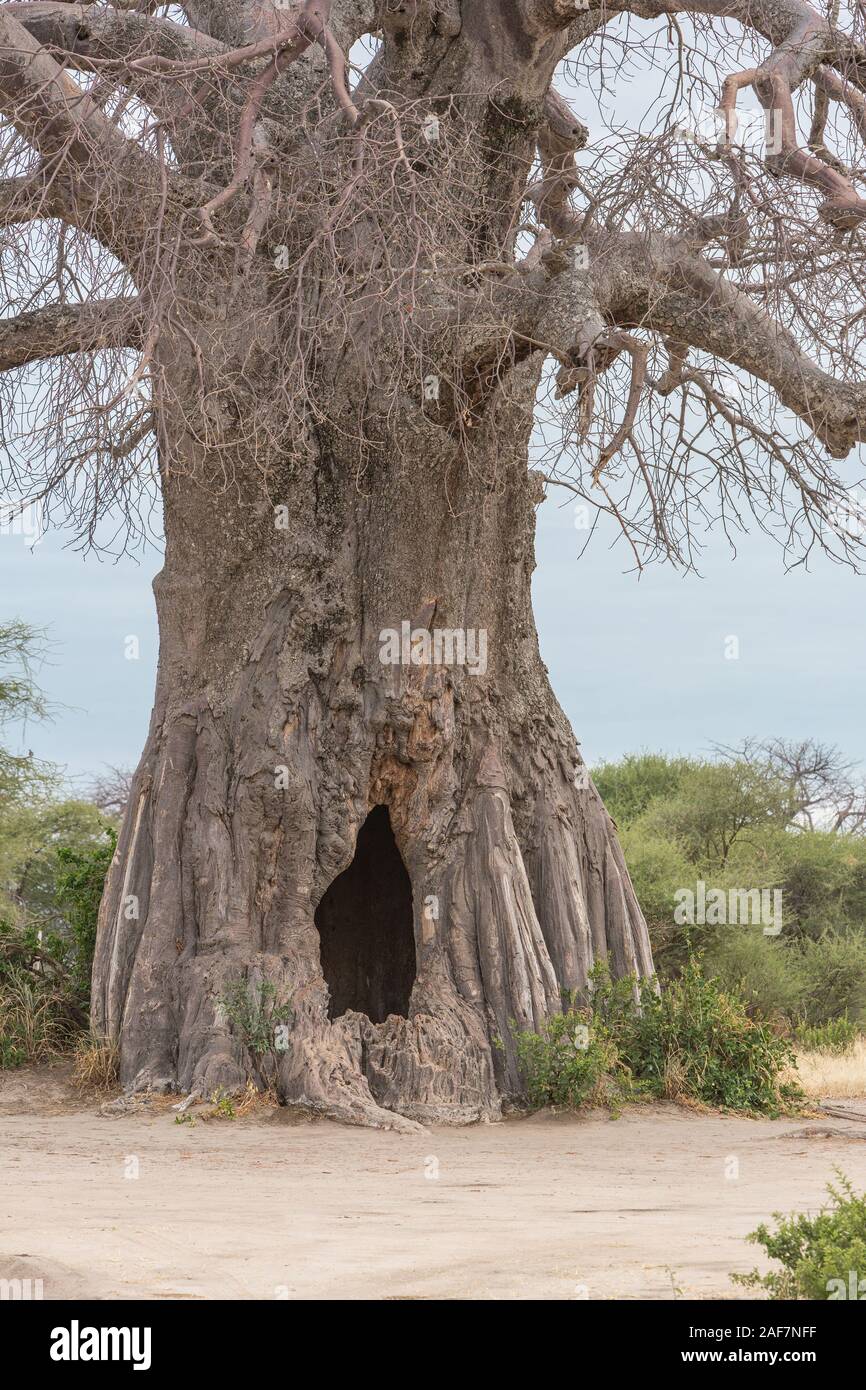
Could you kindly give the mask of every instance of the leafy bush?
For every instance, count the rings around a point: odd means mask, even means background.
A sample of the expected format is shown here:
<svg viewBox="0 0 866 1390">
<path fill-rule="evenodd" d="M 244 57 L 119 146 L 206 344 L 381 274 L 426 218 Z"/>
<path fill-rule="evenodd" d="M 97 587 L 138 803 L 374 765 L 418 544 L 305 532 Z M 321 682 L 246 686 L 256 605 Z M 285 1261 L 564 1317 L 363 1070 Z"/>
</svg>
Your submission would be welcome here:
<svg viewBox="0 0 866 1390">
<path fill-rule="evenodd" d="M 816 940 L 806 939 L 798 947 L 803 984 L 799 1010 L 804 1022 L 818 1027 L 842 1016 L 858 1024 L 866 1022 L 866 936 L 859 933 L 844 935 L 826 933 Z"/>
<path fill-rule="evenodd" d="M 635 1021 L 635 1034 L 630 1057 L 635 1073 L 656 1085 L 664 1094 L 674 1078 L 678 1078 L 682 1094 L 715 1107 L 778 1115 L 800 1099 L 798 1089 L 780 1081 L 781 1075 L 795 1063 L 791 1046 L 765 1023 L 750 1018 L 742 1001 L 719 988 L 718 982 L 703 975 L 699 959 L 691 960 L 682 976 L 656 994 L 645 983 L 642 989 L 642 1008 Z"/>
<path fill-rule="evenodd" d="M 770 1020 L 784 1020 L 792 1031 L 801 1025 L 820 1028 L 838 1019 L 847 1020 L 855 1031 L 866 1023 L 866 937 L 856 931 L 845 936 L 827 932 L 816 940 L 806 938 L 789 941 L 767 938 L 758 930 L 727 928 L 717 934 L 706 954 L 706 965 L 727 992 L 739 994 L 751 1014 Z"/>
<path fill-rule="evenodd" d="M 105 843 L 88 846 L 82 849 L 65 846 L 58 847 L 57 856 L 60 867 L 56 888 L 56 902 L 68 925 L 71 937 L 69 959 L 70 985 L 84 1001 L 89 1001 L 91 977 L 99 907 L 106 877 L 115 849 L 117 835 L 111 827 L 105 828 Z"/>
<path fill-rule="evenodd" d="M 741 997 L 750 1015 L 769 1020 L 792 1020 L 798 1017 L 804 988 L 801 957 L 781 939 L 765 937 L 760 929 L 746 928 L 724 928 L 717 933 L 705 956 L 705 968 L 725 992 Z"/>
<path fill-rule="evenodd" d="M 841 1054 L 846 1052 L 860 1035 L 860 1029 L 845 1016 L 821 1025 L 800 1024 L 796 1030 L 796 1041 L 805 1051 Z"/>
<path fill-rule="evenodd" d="M 53 851 L 60 867 L 56 877 L 55 915 L 0 920 L 0 1068 L 20 1065 L 68 1049 L 87 1022 L 92 962 L 98 909 L 105 874 L 113 852 L 114 834 L 109 830 L 102 842 L 81 848 L 60 845 Z"/>
<path fill-rule="evenodd" d="M 6 727 L 23 718 L 45 718 L 50 710 L 33 679 L 32 666 L 45 648 L 40 633 L 20 621 L 0 621 L 0 1067 L 14 1066 L 67 1048 L 86 1025 L 97 912 L 104 878 L 116 842 L 113 830 L 94 804 L 64 796 L 59 770 L 28 755 L 17 755 L 3 744 Z"/>
<path fill-rule="evenodd" d="M 533 1105 L 558 1104 L 571 1106 L 645 1096 L 696 1100 L 715 1107 L 775 1115 L 791 1109 L 802 1099 L 798 1089 L 781 1078 L 795 1063 L 791 1046 L 764 1023 L 750 1019 L 741 1001 L 727 995 L 703 975 L 698 959 L 688 963 L 682 977 L 658 991 L 654 981 L 611 981 L 605 967 L 596 967 L 590 980 L 590 1004 L 570 1009 L 548 1021 L 541 1033 L 521 1032 L 514 1037 L 528 1097 Z"/>
<path fill-rule="evenodd" d="M 16 964 L 4 963 L 0 972 L 0 1069 L 20 1066 L 29 1061 L 38 1061 L 68 1049 L 81 1021 L 70 1007 L 70 1002 L 63 988 L 50 978 Z"/>
<path fill-rule="evenodd" d="M 547 1021 L 542 1032 L 523 1031 L 516 1034 L 515 1041 L 518 1060 L 525 1081 L 527 1097 L 532 1107 L 539 1108 L 548 1105 L 578 1109 L 585 1105 L 615 1105 L 635 1094 L 633 1078 L 620 1054 L 611 1024 L 597 1008 L 581 1008 L 573 1005 Z"/>
<path fill-rule="evenodd" d="M 836 1301 L 851 1297 L 866 1298 L 866 1194 L 856 1195 L 850 1182 L 839 1173 L 839 1189 L 827 1185 L 832 1202 L 815 1216 L 774 1213 L 776 1228 L 773 1232 L 763 1223 L 746 1238 L 751 1242 L 763 1246 L 768 1256 L 781 1262 L 783 1270 L 762 1275 L 757 1269 L 746 1275 L 732 1275 L 733 1280 L 741 1285 L 765 1289 L 771 1299 L 802 1299 Z"/>
</svg>

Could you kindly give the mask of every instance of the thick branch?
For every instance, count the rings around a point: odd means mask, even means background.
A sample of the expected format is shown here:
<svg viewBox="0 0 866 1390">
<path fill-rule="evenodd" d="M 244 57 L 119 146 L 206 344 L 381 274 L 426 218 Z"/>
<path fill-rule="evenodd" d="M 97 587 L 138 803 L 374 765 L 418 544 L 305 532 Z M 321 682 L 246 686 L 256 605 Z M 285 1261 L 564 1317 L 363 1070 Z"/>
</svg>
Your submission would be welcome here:
<svg viewBox="0 0 866 1390">
<path fill-rule="evenodd" d="M 574 153 L 586 145 L 589 135 L 588 127 L 577 117 L 565 100 L 554 88 L 547 95 L 544 111 L 545 120 L 538 137 L 538 147 L 543 176 L 528 191 L 528 196 L 535 205 L 540 219 L 557 237 L 567 237 L 578 229 L 582 219 L 572 211 L 569 200 L 577 184 Z"/>
<path fill-rule="evenodd" d="M 772 387 L 784 405 L 805 421 L 833 456 L 844 458 L 856 442 L 866 439 L 866 384 L 836 380 L 807 356 L 790 333 L 742 293 L 719 276 L 683 242 L 660 237 L 630 235 L 617 238 L 615 246 L 606 243 L 595 259 L 597 295 L 606 313 L 621 327 L 645 327 L 677 339 L 678 343 L 709 352 L 741 368 Z M 612 255 L 616 260 L 616 270 L 606 269 Z"/>
<path fill-rule="evenodd" d="M 34 174 L 0 180 L 0 227 L 29 223 L 40 218 L 63 216 L 63 203 L 55 186 L 47 184 L 38 171 Z"/>
<path fill-rule="evenodd" d="M 866 143 L 866 96 L 858 89 L 829 67 L 823 65 L 818 67 L 813 75 L 814 84 L 819 95 L 833 100 L 846 106 L 862 140 Z"/>
<path fill-rule="evenodd" d="M 66 3 L 61 0 L 35 0 L 31 3 L 20 3 L 16 1 L 2 6 L 2 12 L 16 19 L 42 46 L 63 51 L 72 66 L 87 66 L 86 59 L 120 59 L 148 54 L 174 59 L 197 58 L 224 51 L 225 45 L 190 27 L 132 11 L 119 11 L 101 5 Z"/>
<path fill-rule="evenodd" d="M 299 10 L 286 25 L 279 20 L 274 37 L 261 41 L 273 46 L 273 57 L 252 83 L 240 120 L 234 171 L 230 183 L 202 207 L 199 213 L 206 230 L 203 240 L 207 242 L 218 240 L 212 219 L 216 211 L 233 199 L 253 172 L 255 160 L 256 124 L 268 91 L 312 45 L 320 43 L 325 52 L 333 89 L 339 105 L 353 124 L 357 124 L 359 115 L 349 92 L 345 57 L 328 26 L 332 0 L 304 0 Z M 254 209 L 253 220 L 259 220 L 259 213 Z"/>
<path fill-rule="evenodd" d="M 120 298 L 75 305 L 53 305 L 9 318 L 0 319 L 0 372 L 21 367 L 32 362 L 82 351 L 123 347 L 141 347 L 143 340 L 143 318 L 135 299 Z"/>
<path fill-rule="evenodd" d="M 124 260 L 142 238 L 141 220 L 150 210 L 148 203 L 160 199 L 160 182 L 157 167 L 130 141 L 125 138 L 88 95 L 5 8 L 0 8 L 0 108 L 22 137 L 38 151 L 52 175 L 62 174 L 70 197 L 74 193 L 75 206 L 68 219 L 87 226 L 89 213 L 93 231 Z M 133 206 L 137 211 L 135 218 L 129 215 Z"/>
<path fill-rule="evenodd" d="M 107 64 L 116 69 L 118 80 L 127 83 L 161 120 L 170 121 L 190 112 L 190 96 L 179 82 L 164 80 L 158 68 L 151 71 L 147 64 L 163 63 L 183 70 L 181 65 L 216 59 L 227 50 L 223 44 L 192 28 L 131 10 L 118 11 L 102 5 L 65 3 L 61 0 L 37 0 L 33 3 L 12 3 L 3 7 L 44 47 L 62 56 L 63 66 L 82 71 L 103 70 Z"/>
<path fill-rule="evenodd" d="M 182 6 L 190 22 L 201 32 L 233 47 L 262 38 L 274 36 L 278 31 L 278 21 L 286 21 L 288 5 L 275 3 L 275 0 L 190 0 Z M 329 25 L 341 47 L 346 51 L 364 34 L 375 32 L 379 26 L 377 0 L 331 0 Z"/>
<path fill-rule="evenodd" d="M 788 175 L 820 189 L 826 199 L 821 212 L 825 220 L 840 228 L 851 228 L 866 215 L 866 203 L 860 198 L 846 173 L 799 146 L 792 94 L 792 82 L 787 73 L 793 68 L 795 79 L 799 81 L 799 67 L 792 57 L 790 49 L 782 46 L 759 68 L 744 70 L 725 78 L 719 107 L 725 121 L 725 134 L 720 146 L 720 153 L 728 153 L 737 122 L 736 113 L 737 94 L 743 87 L 752 86 L 768 114 L 770 126 L 770 146 L 766 158 L 767 167 L 774 173 Z M 802 46 L 807 49 L 819 24 L 817 20 L 802 33 Z"/>
<path fill-rule="evenodd" d="M 198 31 L 232 48 L 244 42 L 250 36 L 244 32 L 244 18 L 246 7 L 242 0 L 189 0 L 182 7 L 191 25 Z"/>
</svg>

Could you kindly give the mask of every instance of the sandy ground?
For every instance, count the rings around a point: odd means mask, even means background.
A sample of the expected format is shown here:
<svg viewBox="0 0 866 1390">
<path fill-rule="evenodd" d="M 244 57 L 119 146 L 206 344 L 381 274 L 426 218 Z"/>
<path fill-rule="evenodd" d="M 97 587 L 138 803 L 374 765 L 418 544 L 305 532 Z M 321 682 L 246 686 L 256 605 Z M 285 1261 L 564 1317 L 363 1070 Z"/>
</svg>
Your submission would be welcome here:
<svg viewBox="0 0 866 1390">
<path fill-rule="evenodd" d="M 863 1114 L 863 1123 L 829 1116 L 806 1120 L 758 1121 L 661 1106 L 631 1108 L 618 1118 L 549 1116 L 407 1136 L 341 1127 L 281 1110 L 262 1110 L 244 1119 L 179 1124 L 165 1108 L 109 1119 L 71 1096 L 61 1072 L 0 1073 L 0 1278 L 42 1278 L 45 1298 L 579 1299 L 740 1297 L 728 1275 L 761 1263 L 760 1255 L 743 1236 L 775 1210 L 815 1209 L 836 1166 L 860 1188 L 866 1186 L 866 1101 L 841 1103 Z"/>
</svg>

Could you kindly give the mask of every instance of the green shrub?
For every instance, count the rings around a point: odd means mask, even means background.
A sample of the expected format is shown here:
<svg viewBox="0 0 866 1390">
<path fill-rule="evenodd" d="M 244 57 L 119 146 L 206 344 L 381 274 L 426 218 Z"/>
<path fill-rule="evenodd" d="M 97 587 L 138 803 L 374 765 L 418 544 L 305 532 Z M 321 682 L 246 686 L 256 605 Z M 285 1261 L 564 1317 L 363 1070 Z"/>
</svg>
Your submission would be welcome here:
<svg viewBox="0 0 866 1390">
<path fill-rule="evenodd" d="M 724 992 L 715 980 L 703 976 L 700 959 L 694 958 L 681 976 L 656 994 L 646 981 L 641 988 L 641 1011 L 635 1014 L 628 1059 L 635 1075 L 651 1085 L 656 1094 L 680 1094 L 718 1108 L 778 1115 L 802 1100 L 798 1089 L 780 1078 L 795 1062 L 790 1044 L 763 1022 L 750 1018 L 742 1000 Z"/>
<path fill-rule="evenodd" d="M 799 1024 L 795 1034 L 797 1042 L 805 1051 L 812 1051 L 832 1053 L 845 1053 L 860 1034 L 860 1029 L 845 1016 L 821 1025 Z"/>
<path fill-rule="evenodd" d="M 60 866 L 56 886 L 56 905 L 68 924 L 71 936 L 69 964 L 70 985 L 81 999 L 88 1005 L 99 907 L 106 877 L 113 856 L 117 838 L 114 829 L 105 827 L 105 844 L 90 845 L 81 849 L 68 846 L 57 848 L 57 858 Z"/>
<path fill-rule="evenodd" d="M 713 1107 L 775 1115 L 791 1109 L 802 1099 L 798 1089 L 780 1078 L 795 1062 L 790 1045 L 765 1024 L 750 1019 L 742 1002 L 725 994 L 714 981 L 703 976 L 699 959 L 689 962 L 681 978 L 657 991 L 655 981 L 645 979 L 638 990 L 633 980 L 612 982 L 605 967 L 596 967 L 590 981 L 590 1002 L 582 1007 L 572 1007 L 548 1021 L 540 1033 L 520 1032 L 514 1038 L 528 1098 L 533 1105 L 556 1104 L 572 1106 L 650 1096 L 696 1100 Z"/>
<path fill-rule="evenodd" d="M 849 1018 L 857 1024 L 866 1023 L 866 936 L 859 933 L 844 935 L 826 933 L 816 940 L 804 940 L 798 947 L 803 984 L 799 1013 L 805 1023 L 820 1026 L 840 1017 Z"/>
<path fill-rule="evenodd" d="M 515 1041 L 518 1060 L 525 1083 L 528 1101 L 535 1108 L 551 1105 L 577 1109 L 586 1105 L 616 1105 L 635 1093 L 633 1079 L 620 1054 L 613 1030 L 598 1008 L 572 1006 L 548 1020 L 541 1033 L 526 1031 L 516 1034 Z"/>
<path fill-rule="evenodd" d="M 746 1238 L 751 1242 L 763 1246 L 768 1256 L 781 1262 L 783 1270 L 762 1275 L 758 1270 L 732 1277 L 737 1284 L 765 1289 L 771 1299 L 802 1299 L 836 1301 L 852 1297 L 866 1299 L 866 1194 L 856 1195 L 849 1181 L 839 1173 L 839 1189 L 827 1185 L 832 1202 L 815 1216 L 774 1213 L 776 1228 L 773 1232 L 763 1223 Z"/>
<path fill-rule="evenodd" d="M 52 852 L 57 862 L 52 912 L 19 920 L 0 919 L 0 1068 L 12 1067 L 68 1049 L 87 1024 L 92 963 L 98 910 L 105 874 L 113 852 L 114 834 L 108 829 L 105 841 L 80 848 L 59 845 Z"/>
<path fill-rule="evenodd" d="M 785 1020 L 790 1030 L 804 1025 L 820 1029 L 838 1019 L 847 1020 L 855 1034 L 866 1022 L 866 937 L 856 931 L 849 934 L 824 933 L 819 939 L 767 938 L 758 930 L 727 928 L 717 934 L 706 954 L 706 969 L 718 979 L 723 989 L 741 997 L 750 1013 L 768 1020 Z"/>
<path fill-rule="evenodd" d="M 741 998 L 750 1014 L 768 1020 L 778 1019 L 791 1020 L 798 1017 L 804 986 L 800 955 L 781 938 L 767 938 L 759 928 L 726 927 L 717 933 L 704 958 L 705 972 L 717 979 L 723 991 Z"/>
</svg>

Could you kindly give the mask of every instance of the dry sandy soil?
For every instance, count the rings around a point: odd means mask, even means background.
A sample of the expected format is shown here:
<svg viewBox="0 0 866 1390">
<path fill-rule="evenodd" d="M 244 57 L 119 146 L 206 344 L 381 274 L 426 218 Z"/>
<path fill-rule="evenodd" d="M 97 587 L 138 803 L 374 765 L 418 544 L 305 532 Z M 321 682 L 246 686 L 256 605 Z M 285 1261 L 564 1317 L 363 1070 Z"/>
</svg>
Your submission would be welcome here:
<svg viewBox="0 0 866 1390">
<path fill-rule="evenodd" d="M 860 1188 L 866 1185 L 866 1101 L 840 1102 L 864 1121 L 829 1116 L 772 1122 L 690 1112 L 673 1106 L 633 1107 L 618 1118 L 543 1116 L 413 1136 L 346 1128 L 265 1107 L 245 1118 L 179 1124 L 165 1105 L 110 1119 L 71 1096 L 62 1070 L 0 1074 L 0 1277 L 42 1278 L 45 1298 L 607 1299 L 737 1297 L 728 1275 L 761 1263 L 760 1252 L 744 1243 L 743 1236 L 774 1210 L 815 1209 L 836 1166 Z"/>
</svg>

